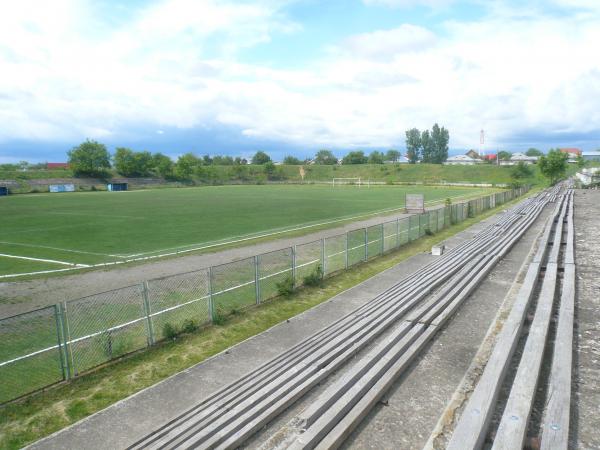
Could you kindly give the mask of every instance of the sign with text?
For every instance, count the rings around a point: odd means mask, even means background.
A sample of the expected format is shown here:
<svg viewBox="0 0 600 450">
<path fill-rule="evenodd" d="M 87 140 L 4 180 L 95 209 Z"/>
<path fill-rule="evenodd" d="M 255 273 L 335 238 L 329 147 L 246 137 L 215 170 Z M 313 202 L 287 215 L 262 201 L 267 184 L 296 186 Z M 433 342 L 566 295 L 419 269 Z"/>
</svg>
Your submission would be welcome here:
<svg viewBox="0 0 600 450">
<path fill-rule="evenodd" d="M 405 194 L 405 206 L 406 212 L 411 212 L 413 213 L 417 212 L 419 213 L 424 212 L 424 194 Z"/>
<path fill-rule="evenodd" d="M 74 192 L 75 188 L 74 184 L 66 184 L 62 185 L 49 185 L 49 192 L 53 193 L 66 192 Z"/>
</svg>

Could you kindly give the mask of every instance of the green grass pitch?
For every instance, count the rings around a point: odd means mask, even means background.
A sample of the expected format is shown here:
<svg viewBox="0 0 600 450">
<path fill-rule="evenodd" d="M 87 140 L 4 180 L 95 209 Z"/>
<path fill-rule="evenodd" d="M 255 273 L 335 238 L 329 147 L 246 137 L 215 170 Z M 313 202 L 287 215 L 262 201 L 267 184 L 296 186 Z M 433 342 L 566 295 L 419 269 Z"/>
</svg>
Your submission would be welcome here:
<svg viewBox="0 0 600 450">
<path fill-rule="evenodd" d="M 317 185 L 246 185 L 172 189 L 145 190 L 115 193 L 101 192 L 27 195 L 0 197 L 2 224 L 0 239 L 0 254 L 48 260 L 44 261 L 10 258 L 0 255 L 0 275 L 69 268 L 51 261 L 90 265 L 123 260 L 134 257 L 154 256 L 252 236 L 287 230 L 309 225 L 334 226 L 340 222 L 321 224 L 325 222 L 361 217 L 380 211 L 403 207 L 405 193 L 423 193 L 427 202 L 483 193 L 483 189 L 447 188 L 420 186 L 376 186 L 368 187 L 346 186 L 336 187 Z"/>
</svg>

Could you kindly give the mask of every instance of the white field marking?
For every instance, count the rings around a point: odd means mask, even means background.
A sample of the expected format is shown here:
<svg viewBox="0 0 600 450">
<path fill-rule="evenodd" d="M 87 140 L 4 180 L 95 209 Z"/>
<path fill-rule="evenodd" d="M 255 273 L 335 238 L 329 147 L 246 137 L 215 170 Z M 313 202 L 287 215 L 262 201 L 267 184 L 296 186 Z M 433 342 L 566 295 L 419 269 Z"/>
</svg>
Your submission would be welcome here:
<svg viewBox="0 0 600 450">
<path fill-rule="evenodd" d="M 46 212 L 45 214 L 63 215 L 80 216 L 91 217 L 114 218 L 137 219 L 146 219 L 146 217 L 140 216 L 115 215 L 111 214 L 110 215 L 102 214 L 83 213 L 71 212 L 61 212 L 54 211 L 50 212 Z"/>
<path fill-rule="evenodd" d="M 42 274 L 47 274 L 55 272 L 61 272 L 75 270 L 79 270 L 85 268 L 94 268 L 115 266 L 132 262 L 144 261 L 161 258 L 169 256 L 174 256 L 217 246 L 221 246 L 270 236 L 317 226 L 324 224 L 350 220 L 357 218 L 381 214 L 385 212 L 392 212 L 406 208 L 395 208 L 388 210 L 383 210 L 365 215 L 333 220 L 319 224 L 314 224 L 287 230 L 279 231 L 258 236 L 254 236 L 241 239 L 213 244 L 207 246 L 189 249 L 149 256 L 139 257 L 117 261 L 87 265 L 78 265 L 81 267 L 75 267 L 67 269 L 52 270 L 14 274 L 0 275 L 0 279 L 21 277 Z M 475 196 L 475 194 L 471 195 L 458 195 L 449 198 L 467 198 Z M 443 199 L 425 202 L 425 204 L 443 203 Z M 120 257 L 129 258 L 129 256 L 138 256 L 136 255 L 130 255 L 128 256 L 117 256 Z M 149 252 L 141 254 L 154 253 Z M 130 191 L 133 192 L 140 192 L 138 191 Z"/>
<path fill-rule="evenodd" d="M 280 230 L 258 235 L 244 236 L 235 237 L 232 241 L 219 241 L 205 245 L 201 243 L 195 244 L 190 244 L 158 250 L 128 255 L 125 255 L 126 258 L 133 258 L 146 255 L 151 255 L 160 252 L 170 252 L 155 257 L 169 256 L 180 253 L 184 253 L 237 243 L 271 236 L 320 226 L 335 223 L 373 216 L 406 209 L 402 207 L 385 209 L 369 213 L 348 217 L 344 217 L 314 224 L 310 224 L 297 227 Z M 446 200 L 439 199 L 425 202 L 425 205 L 431 205 L 443 202 Z M 448 198 L 467 198 L 476 194 L 467 194 L 465 195 L 455 195 Z M 189 249 L 186 248 L 195 245 L 203 245 Z M 185 249 L 172 252 L 170 250 Z"/>
<path fill-rule="evenodd" d="M 90 266 L 83 264 L 79 264 L 62 261 L 47 259 L 29 257 L 13 255 L 8 254 L 0 253 L 0 257 L 28 260 L 32 261 L 43 262 L 72 266 L 77 267 L 85 268 Z"/>
<path fill-rule="evenodd" d="M 66 252 L 73 253 L 93 255 L 100 256 L 106 256 L 123 258 L 123 256 L 111 254 L 100 253 L 92 252 L 77 250 L 67 249 L 49 246 L 29 244 L 19 243 L 4 241 L 0 241 L 0 244 L 28 247 L 31 248 L 37 248 L 48 249 Z"/>
</svg>

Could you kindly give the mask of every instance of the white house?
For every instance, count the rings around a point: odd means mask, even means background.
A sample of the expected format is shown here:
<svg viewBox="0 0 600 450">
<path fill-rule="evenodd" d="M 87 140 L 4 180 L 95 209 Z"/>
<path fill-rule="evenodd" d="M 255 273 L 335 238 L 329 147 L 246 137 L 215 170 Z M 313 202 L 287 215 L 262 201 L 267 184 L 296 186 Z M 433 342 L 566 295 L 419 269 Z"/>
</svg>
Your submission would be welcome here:
<svg viewBox="0 0 600 450">
<path fill-rule="evenodd" d="M 443 163 L 446 165 L 473 165 L 481 163 L 481 161 L 477 159 L 471 157 L 467 155 L 457 155 L 447 158 L 447 160 Z"/>
<path fill-rule="evenodd" d="M 539 158 L 535 156 L 529 156 L 523 153 L 515 153 L 511 155 L 510 160 L 500 160 L 500 165 L 515 165 L 519 163 L 530 164 L 536 164 Z"/>
<path fill-rule="evenodd" d="M 584 152 L 583 151 L 582 156 L 585 161 L 600 161 L 600 151 L 587 151 L 589 152 Z"/>
<path fill-rule="evenodd" d="M 538 156 L 529 156 L 523 153 L 514 153 L 509 160 L 515 164 L 522 162 L 526 164 L 536 164 L 538 160 Z"/>
</svg>

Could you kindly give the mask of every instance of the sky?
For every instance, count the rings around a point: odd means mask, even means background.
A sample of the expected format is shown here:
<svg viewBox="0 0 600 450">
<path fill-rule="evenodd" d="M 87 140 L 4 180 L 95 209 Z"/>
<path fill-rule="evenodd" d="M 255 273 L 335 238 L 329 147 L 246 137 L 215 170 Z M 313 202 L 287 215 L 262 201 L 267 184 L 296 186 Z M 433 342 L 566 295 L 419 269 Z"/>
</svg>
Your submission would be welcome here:
<svg viewBox="0 0 600 450">
<path fill-rule="evenodd" d="M 186 152 L 248 156 L 265 149 L 278 161 L 288 154 L 306 158 L 324 147 L 340 155 L 355 149 L 405 149 L 405 129 L 426 129 L 437 123 L 449 129 L 451 154 L 480 146 L 480 130 L 485 130 L 484 152 L 572 146 L 588 150 L 600 148 L 600 0 L 345 0 L 156 0 L 152 1 L 70 0 L 0 0 L 0 162 L 33 161 L 66 161 L 66 152 L 88 138 L 104 143 L 112 151 L 119 146 L 168 154 L 174 158 Z"/>
</svg>

